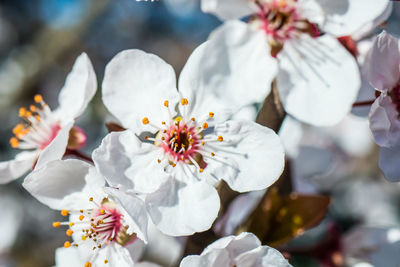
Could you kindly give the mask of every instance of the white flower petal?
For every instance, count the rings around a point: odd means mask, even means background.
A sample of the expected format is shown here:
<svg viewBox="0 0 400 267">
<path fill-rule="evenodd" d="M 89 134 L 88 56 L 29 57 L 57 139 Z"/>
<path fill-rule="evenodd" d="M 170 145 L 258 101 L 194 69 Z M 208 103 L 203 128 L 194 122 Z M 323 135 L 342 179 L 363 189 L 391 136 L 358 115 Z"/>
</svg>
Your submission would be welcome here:
<svg viewBox="0 0 400 267">
<path fill-rule="evenodd" d="M 278 267 L 287 267 L 291 266 L 281 253 L 275 249 L 267 246 L 261 246 L 238 256 L 235 260 L 236 266 L 247 267 L 260 266 L 267 267 L 271 266 Z"/>
<path fill-rule="evenodd" d="M 394 104 L 393 104 L 390 96 L 386 96 L 382 94 L 375 101 L 372 105 L 369 116 L 370 128 L 373 134 L 376 143 L 380 146 L 389 147 L 394 146 L 400 143 L 400 120 L 398 116 L 398 112 Z"/>
<path fill-rule="evenodd" d="M 39 157 L 35 166 L 35 169 L 38 169 L 48 162 L 55 160 L 61 159 L 65 153 L 65 151 L 67 147 L 69 136 L 70 129 L 72 128 L 73 124 L 73 122 L 69 122 L 64 126 L 59 131 L 54 139 L 49 143 L 45 149 L 41 151 Z"/>
<path fill-rule="evenodd" d="M 211 244 L 204 250 L 202 254 L 205 254 L 213 250 L 218 249 L 226 249 L 229 253 L 231 258 L 234 258 L 239 255 L 245 252 L 261 246 L 261 242 L 259 240 L 253 233 L 244 232 L 236 236 L 230 236 L 222 238 L 216 241 Z"/>
<path fill-rule="evenodd" d="M 298 40 L 292 40 L 286 43 L 284 48 L 278 56 L 281 69 L 278 75 L 277 84 L 284 107 L 287 112 L 303 122 L 309 123 L 318 126 L 327 126 L 337 124 L 350 111 L 355 100 L 361 84 L 358 66 L 355 60 L 336 39 L 329 35 L 325 35 L 315 39 L 308 36 L 304 36 Z"/>
<path fill-rule="evenodd" d="M 388 1 L 386 1 L 387 6 L 386 7 L 382 13 L 372 21 L 368 22 L 358 30 L 354 33 L 352 34 L 352 38 L 357 41 L 361 40 L 365 38 L 372 33 L 374 29 L 386 21 L 390 16 L 392 12 L 393 8 L 393 3 Z M 386 3 L 383 0 L 381 4 L 382 4 Z"/>
<path fill-rule="evenodd" d="M 400 180 L 400 145 L 398 146 L 389 148 L 381 147 L 380 150 L 379 166 L 383 172 L 386 178 L 387 179 L 392 182 L 399 182 Z"/>
<path fill-rule="evenodd" d="M 162 121 L 168 121 L 168 113 L 163 105 L 165 100 L 170 101 L 171 112 L 178 99 L 179 95 L 176 89 L 176 80 L 175 73 L 172 67 L 156 55 L 146 53 L 140 50 L 125 50 L 119 53 L 107 64 L 104 78 L 102 86 L 103 102 L 111 113 L 120 120 L 124 127 L 134 129 L 142 123 L 142 118 L 147 117 L 156 125 L 160 125 Z"/>
<path fill-rule="evenodd" d="M 230 1 L 222 0 L 201 0 L 201 8 L 203 12 L 207 13 L 211 13 L 217 16 L 222 20 L 233 19 L 238 19 L 252 14 L 257 12 L 257 6 L 252 2 L 248 0 L 228 0 Z"/>
<path fill-rule="evenodd" d="M 100 203 L 102 199 L 100 191 L 105 184 L 105 180 L 98 174 L 93 166 L 83 161 L 74 159 L 60 160 L 52 161 L 46 164 L 41 169 L 36 169 L 28 175 L 24 181 L 23 185 L 25 189 L 41 202 L 53 209 L 60 209 L 78 210 L 88 208 L 92 208 L 93 204 L 89 200 L 90 197 L 95 197 Z"/>
<path fill-rule="evenodd" d="M 103 140 L 101 144 L 93 153 L 92 157 L 98 170 L 106 179 L 111 186 L 119 188 L 122 187 L 133 190 L 139 193 L 148 193 L 153 192 L 159 188 L 169 177 L 157 160 L 160 157 L 158 149 L 151 144 L 142 142 L 130 129 L 123 132 L 113 132 L 107 135 Z"/>
<path fill-rule="evenodd" d="M 79 249 L 75 247 L 66 248 L 62 247 L 56 249 L 55 256 L 56 267 L 66 267 L 77 266 L 81 266 L 86 263 L 81 259 L 79 251 Z"/>
<path fill-rule="evenodd" d="M 129 227 L 128 230 L 128 234 L 136 233 L 139 238 L 147 243 L 147 236 L 148 218 L 144 202 L 136 196 L 128 194 L 120 190 L 112 188 L 106 188 L 106 192 L 114 198 L 118 200 L 118 201 L 129 216 L 124 216 L 124 220 L 128 222 Z"/>
<path fill-rule="evenodd" d="M 206 254 L 198 256 L 199 255 L 193 255 L 185 257 L 180 264 L 180 267 L 231 267 L 231 260 L 229 256 L 229 253 L 225 250 L 216 250 Z"/>
<path fill-rule="evenodd" d="M 229 121 L 215 126 L 215 135 L 223 137 L 224 141 L 206 145 L 215 148 L 216 160 L 219 158 L 236 161 L 236 166 L 231 167 L 225 164 L 226 171 L 220 171 L 218 174 L 220 179 L 224 179 L 232 189 L 241 192 L 265 189 L 278 179 L 283 170 L 284 164 L 284 150 L 279 138 L 271 129 L 249 121 Z M 232 176 L 223 173 L 229 173 L 229 168 L 237 168 L 237 176 Z M 207 162 L 210 166 L 215 163 L 211 160 Z"/>
<path fill-rule="evenodd" d="M 374 41 L 370 56 L 370 62 L 369 73 L 368 78 L 371 84 L 377 89 L 383 92 L 392 89 L 396 85 L 400 78 L 400 73 L 399 69 L 400 61 L 400 45 L 399 40 L 393 37 L 389 34 L 383 31 Z"/>
<path fill-rule="evenodd" d="M 0 162 L 0 184 L 5 184 L 10 182 L 20 177 L 29 170 L 33 168 L 35 162 L 39 154 L 39 151 L 31 151 L 29 152 L 22 152 L 17 154 L 15 159 L 8 161 Z"/>
<path fill-rule="evenodd" d="M 171 178 L 157 191 L 147 196 L 145 201 L 150 217 L 159 230 L 168 235 L 175 236 L 190 235 L 196 232 L 201 232 L 209 229 L 217 216 L 220 206 L 220 202 L 218 194 L 215 188 L 203 181 L 190 183 L 186 184 Z"/>
<path fill-rule="evenodd" d="M 385 12 L 389 2 L 389 0 L 335 0 L 336 1 L 328 0 L 319 0 L 318 2 L 324 10 L 327 16 L 326 23 L 321 26 L 323 30 L 336 36 L 340 36 L 351 35 L 361 29 L 362 27 L 378 18 Z"/>
<path fill-rule="evenodd" d="M 56 112 L 59 118 L 68 118 L 69 120 L 74 119 L 82 114 L 88 104 L 96 92 L 97 88 L 97 79 L 91 62 L 86 53 L 82 53 L 76 60 L 71 72 L 68 75 L 64 86 L 61 90 L 59 96 L 59 106 Z"/>
<path fill-rule="evenodd" d="M 215 119 L 219 119 L 220 113 L 231 112 L 235 112 L 244 106 L 257 102 L 262 102 L 270 91 L 270 85 L 277 72 L 277 65 L 275 60 L 270 56 L 269 48 L 265 39 L 265 35 L 260 31 L 254 30 L 244 23 L 239 21 L 228 21 L 211 34 L 210 40 L 198 47 L 189 58 L 181 74 L 179 81 L 179 91 L 181 95 L 189 100 L 189 110 L 193 116 L 202 116 L 206 115 L 211 111 L 215 113 Z"/>
</svg>

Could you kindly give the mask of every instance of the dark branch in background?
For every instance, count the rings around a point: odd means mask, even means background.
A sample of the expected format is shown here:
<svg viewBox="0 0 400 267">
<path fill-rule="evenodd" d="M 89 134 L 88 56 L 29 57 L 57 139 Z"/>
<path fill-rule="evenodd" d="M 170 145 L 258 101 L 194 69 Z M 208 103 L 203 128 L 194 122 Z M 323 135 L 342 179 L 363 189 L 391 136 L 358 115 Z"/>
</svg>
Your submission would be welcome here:
<svg viewBox="0 0 400 267">
<path fill-rule="evenodd" d="M 271 93 L 267 96 L 261 109 L 257 117 L 256 122 L 273 130 L 278 133 L 286 115 L 279 97 L 276 81 L 273 81 L 272 86 Z M 184 255 L 200 254 L 207 245 L 221 237 L 214 232 L 212 228 L 204 232 L 195 234 L 189 237 L 188 237 Z M 221 200 L 221 207 L 219 217 L 220 217 L 224 214 L 231 203 L 239 194 L 238 192 L 232 190 L 225 182 L 221 182 L 217 189 Z M 291 190 L 291 182 L 289 172 L 285 171 L 284 173 L 275 184 L 279 188 L 286 188 L 281 192 L 285 193 Z"/>
</svg>

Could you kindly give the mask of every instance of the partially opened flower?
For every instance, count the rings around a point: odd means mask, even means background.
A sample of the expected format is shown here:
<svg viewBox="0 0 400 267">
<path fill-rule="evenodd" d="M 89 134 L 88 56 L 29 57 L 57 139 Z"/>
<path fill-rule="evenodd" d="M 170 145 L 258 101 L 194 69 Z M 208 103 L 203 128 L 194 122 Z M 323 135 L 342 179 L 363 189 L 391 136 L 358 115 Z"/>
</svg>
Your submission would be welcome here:
<svg viewBox="0 0 400 267">
<path fill-rule="evenodd" d="M 291 266 L 281 253 L 275 249 L 267 246 L 263 246 L 257 237 L 253 234 L 244 232 L 237 236 L 227 236 L 216 241 L 207 247 L 199 256 L 195 255 L 188 256 L 183 259 L 179 267 L 198 267 L 207 266 L 230 267 L 258 266 L 263 267 L 268 267 L 272 266 L 277 267 L 286 267 Z"/>
<path fill-rule="evenodd" d="M 254 47 L 264 46 L 265 50 L 270 51 L 271 55 L 277 58 L 280 69 L 276 78 L 281 100 L 287 112 L 302 121 L 319 126 L 336 124 L 349 112 L 360 88 L 360 81 L 359 72 L 356 61 L 342 46 L 336 38 L 345 35 L 350 35 L 358 31 L 366 24 L 380 16 L 388 5 L 389 0 L 381 1 L 370 0 L 366 1 L 348 0 L 335 1 L 315 0 L 239 0 L 235 1 L 223 0 L 202 0 L 202 11 L 213 13 L 222 19 L 238 19 L 243 17 L 250 16 L 248 23 L 237 20 L 229 20 L 211 34 L 210 40 L 219 40 L 219 44 L 228 55 L 233 58 L 245 56 L 236 48 L 238 44 L 249 46 L 251 42 Z M 260 61 L 269 59 L 258 55 Z M 255 55 L 258 51 L 252 51 L 247 54 Z M 263 75 L 274 75 L 272 72 Z M 259 103 L 264 99 L 258 99 Z"/>
<path fill-rule="evenodd" d="M 59 107 L 52 111 L 44 101 L 41 95 L 35 95 L 34 100 L 37 105 L 31 105 L 28 109 L 23 107 L 19 109 L 19 115 L 24 122 L 16 125 L 13 131 L 15 136 L 10 139 L 11 147 L 27 151 L 18 153 L 14 160 L 0 162 L 0 183 L 7 183 L 21 176 L 30 169 L 39 168 L 49 161 L 62 158 L 67 148 L 72 149 L 77 149 L 84 145 L 86 137 L 81 129 L 73 126 L 74 120 L 82 114 L 89 102 L 95 94 L 97 87 L 97 80 L 91 63 L 87 55 L 84 53 L 77 58 L 72 70 L 67 77 L 65 84 L 59 95 Z"/>
<path fill-rule="evenodd" d="M 147 193 L 146 204 L 153 221 L 160 230 L 169 235 L 186 235 L 209 229 L 217 214 L 219 209 L 219 197 L 214 186 L 222 180 L 226 181 L 232 189 L 241 192 L 264 189 L 272 184 L 280 175 L 283 169 L 284 161 L 283 149 L 278 136 L 270 129 L 250 121 L 225 119 L 241 104 L 239 99 L 228 85 L 233 81 L 207 82 L 217 79 L 213 73 L 204 73 L 200 66 L 209 64 L 206 58 L 199 55 L 202 51 L 207 50 L 209 43 L 205 43 L 192 54 L 182 72 L 179 82 L 180 92 L 175 89 L 176 80 L 173 68 L 156 56 L 137 50 L 129 50 L 119 53 L 107 66 L 103 83 L 103 99 L 106 106 L 122 123 L 129 130 L 109 134 L 103 141 L 100 147 L 94 151 L 93 158 L 97 167 L 112 186 L 141 193 Z M 241 91 L 244 103 L 248 99 Z M 220 87 L 222 83 L 228 87 Z M 232 75 L 233 80 L 238 79 Z"/>
<path fill-rule="evenodd" d="M 372 105 L 369 116 L 370 126 L 372 132 L 376 143 L 381 146 L 380 155 L 380 160 L 379 164 L 385 175 L 391 181 L 400 181 L 400 165 L 397 163 L 400 158 L 400 44 L 399 40 L 383 31 L 375 40 L 371 52 L 369 64 L 369 81 L 373 87 L 377 90 L 379 96 Z"/>
<path fill-rule="evenodd" d="M 64 248 L 78 248 L 83 262 L 82 266 L 102 266 L 107 263 L 111 266 L 133 266 L 133 260 L 130 255 L 131 247 L 147 240 L 147 214 L 145 210 L 143 201 L 134 196 L 125 194 L 111 188 L 105 188 L 105 179 L 99 174 L 94 166 L 79 160 L 72 159 L 63 161 L 59 160 L 52 161 L 46 164 L 41 168 L 30 173 L 26 178 L 23 185 L 31 194 L 44 204 L 54 209 L 61 210 L 61 215 L 67 218 L 65 221 L 52 223 L 54 228 L 67 227 L 66 235 L 72 237 L 72 241 L 65 241 Z M 122 206 L 116 198 L 125 199 L 126 206 Z"/>
</svg>

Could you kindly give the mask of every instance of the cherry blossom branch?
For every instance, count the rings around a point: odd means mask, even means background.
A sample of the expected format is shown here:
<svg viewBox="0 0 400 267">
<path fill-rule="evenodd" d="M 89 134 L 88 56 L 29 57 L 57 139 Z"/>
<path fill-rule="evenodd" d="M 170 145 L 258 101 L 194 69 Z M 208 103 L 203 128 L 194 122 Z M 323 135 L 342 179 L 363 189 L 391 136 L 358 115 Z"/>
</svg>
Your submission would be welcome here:
<svg viewBox="0 0 400 267">
<path fill-rule="evenodd" d="M 353 104 L 353 108 L 354 107 L 369 106 L 373 104 L 375 101 L 376 100 L 371 100 L 367 101 L 356 102 Z"/>
</svg>

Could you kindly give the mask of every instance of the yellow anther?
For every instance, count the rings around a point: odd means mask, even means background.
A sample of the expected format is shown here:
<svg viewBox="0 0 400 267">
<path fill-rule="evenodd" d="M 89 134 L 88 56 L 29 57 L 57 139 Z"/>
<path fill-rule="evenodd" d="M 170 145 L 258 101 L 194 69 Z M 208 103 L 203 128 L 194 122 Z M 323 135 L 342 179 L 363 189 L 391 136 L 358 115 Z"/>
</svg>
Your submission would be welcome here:
<svg viewBox="0 0 400 267">
<path fill-rule="evenodd" d="M 213 156 L 214 158 L 215 154 L 216 153 L 211 152 L 211 156 Z"/>
<path fill-rule="evenodd" d="M 204 140 L 203 142 L 202 140 L 201 145 L 204 146 L 205 144 Z"/>
<path fill-rule="evenodd" d="M 203 123 L 202 127 L 204 128 L 202 129 L 207 129 L 208 128 L 208 124 L 207 123 Z"/>
<path fill-rule="evenodd" d="M 83 210 L 80 210 L 80 213 L 83 213 Z"/>
<path fill-rule="evenodd" d="M 75 223 L 71 222 L 69 224 L 70 227 L 74 226 L 74 224 Z"/>
<path fill-rule="evenodd" d="M 90 197 L 89 200 L 90 201 L 92 202 L 93 201 L 93 197 Z"/>
<path fill-rule="evenodd" d="M 64 244 L 64 247 L 67 248 L 71 247 L 71 243 L 68 241 L 67 240 Z"/>
<path fill-rule="evenodd" d="M 39 103 L 43 101 L 43 99 L 41 95 L 39 94 L 38 94 L 34 96 L 34 101 L 37 103 Z"/>
<path fill-rule="evenodd" d="M 147 124 L 150 122 L 148 118 L 146 117 L 142 119 L 142 123 L 146 125 Z"/>
<path fill-rule="evenodd" d="M 149 136 L 145 136 L 144 139 L 147 140 L 149 139 Z"/>
<path fill-rule="evenodd" d="M 174 120 L 179 123 L 181 120 L 182 122 L 182 117 L 178 117 Z"/>
<path fill-rule="evenodd" d="M 69 211 L 64 209 L 62 210 L 61 211 L 61 215 L 64 216 L 68 216 L 69 212 Z"/>
<path fill-rule="evenodd" d="M 84 242 L 87 238 L 86 236 L 82 236 L 81 238 Z"/>
<path fill-rule="evenodd" d="M 223 141 L 223 137 L 222 136 L 218 136 L 217 140 L 220 142 L 222 142 Z"/>
<path fill-rule="evenodd" d="M 36 112 L 37 111 L 37 107 L 34 105 L 30 105 L 30 108 L 31 112 Z"/>
<path fill-rule="evenodd" d="M 156 162 L 161 163 L 161 160 L 159 159 L 156 160 L 158 161 Z"/>
<path fill-rule="evenodd" d="M 172 167 L 176 167 L 176 164 L 174 163 L 173 162 Z"/>
<path fill-rule="evenodd" d="M 105 258 L 104 263 L 107 264 L 108 262 L 107 258 L 106 260 Z"/>
<path fill-rule="evenodd" d="M 164 125 L 167 123 L 164 121 L 161 122 L 163 126 Z"/>
<path fill-rule="evenodd" d="M 181 100 L 181 104 L 182 106 L 187 105 L 188 105 L 188 100 L 186 98 L 182 98 Z"/>
<path fill-rule="evenodd" d="M 84 219 L 84 215 L 80 215 L 79 218 L 80 222 L 81 221 Z"/>
<path fill-rule="evenodd" d="M 105 210 L 103 209 L 100 210 L 101 215 L 104 215 L 105 214 Z"/>
<path fill-rule="evenodd" d="M 13 133 L 16 135 L 22 133 L 24 129 L 24 125 L 20 123 L 21 124 L 17 124 L 13 129 Z"/>
<path fill-rule="evenodd" d="M 92 264 L 90 262 L 86 262 L 84 266 L 85 267 L 92 267 Z"/>
<path fill-rule="evenodd" d="M 25 107 L 21 107 L 20 109 L 19 107 L 19 115 L 20 117 L 24 117 L 26 115 L 27 111 Z"/>
<path fill-rule="evenodd" d="M 200 174 L 201 173 L 205 170 L 201 168 L 199 170 Z"/>
<path fill-rule="evenodd" d="M 209 117 L 212 118 L 214 117 L 214 113 L 213 112 L 209 112 Z"/>
<path fill-rule="evenodd" d="M 61 225 L 61 223 L 59 222 L 53 222 L 52 225 L 54 228 L 59 228 Z"/>
<path fill-rule="evenodd" d="M 164 106 L 167 107 L 169 107 L 169 101 L 167 100 L 164 101 Z"/>
<path fill-rule="evenodd" d="M 9 142 L 10 142 L 10 143 L 13 148 L 17 148 L 19 146 L 19 142 L 17 138 L 13 137 L 12 137 Z"/>
<path fill-rule="evenodd" d="M 25 117 L 27 117 L 28 118 L 32 116 L 32 113 L 29 111 L 27 111 L 25 115 Z"/>
<path fill-rule="evenodd" d="M 35 116 L 35 117 L 38 122 L 42 121 L 41 120 L 41 117 L 38 115 Z"/>
<path fill-rule="evenodd" d="M 191 120 L 194 121 L 195 121 L 195 118 L 192 117 Z"/>
<path fill-rule="evenodd" d="M 68 236 L 72 236 L 73 235 L 73 231 L 70 229 L 69 228 L 66 232 L 67 237 Z"/>
</svg>

